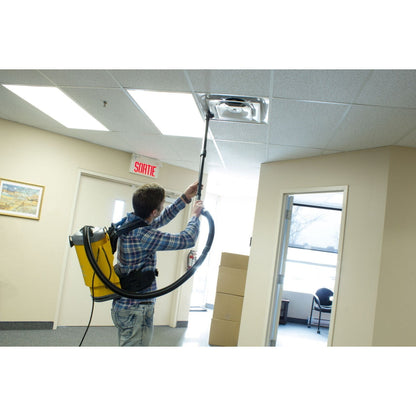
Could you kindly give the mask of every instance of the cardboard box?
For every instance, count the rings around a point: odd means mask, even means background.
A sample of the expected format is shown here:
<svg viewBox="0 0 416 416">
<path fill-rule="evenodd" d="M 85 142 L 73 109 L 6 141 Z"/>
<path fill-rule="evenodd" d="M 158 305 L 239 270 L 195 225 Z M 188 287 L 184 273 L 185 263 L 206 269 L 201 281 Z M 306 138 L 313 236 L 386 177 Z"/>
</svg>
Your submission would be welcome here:
<svg viewBox="0 0 416 416">
<path fill-rule="evenodd" d="M 240 269 L 223 266 L 220 266 L 218 276 L 217 287 L 216 291 L 223 293 L 236 295 L 240 296 L 244 296 L 246 277 L 247 272 L 246 269 Z"/>
<path fill-rule="evenodd" d="M 242 310 L 244 297 L 217 292 L 216 295 L 213 314 L 213 318 L 217 319 L 224 320 L 239 322 L 241 319 Z"/>
<path fill-rule="evenodd" d="M 209 345 L 216 346 L 237 346 L 239 333 L 240 323 L 238 322 L 222 320 L 213 318 L 211 322 L 210 334 L 209 339 Z"/>
<path fill-rule="evenodd" d="M 221 261 L 220 265 L 222 266 L 240 269 L 247 269 L 248 265 L 249 256 L 235 254 L 231 253 L 223 252 L 221 257 Z"/>
</svg>

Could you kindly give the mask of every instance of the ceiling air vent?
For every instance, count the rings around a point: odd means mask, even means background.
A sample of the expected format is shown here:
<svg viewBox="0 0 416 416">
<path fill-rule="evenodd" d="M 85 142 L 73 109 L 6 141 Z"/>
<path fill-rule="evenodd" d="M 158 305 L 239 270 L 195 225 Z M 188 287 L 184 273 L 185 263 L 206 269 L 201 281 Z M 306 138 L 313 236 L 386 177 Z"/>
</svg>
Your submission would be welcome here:
<svg viewBox="0 0 416 416">
<path fill-rule="evenodd" d="M 252 123 L 256 124 L 267 123 L 268 113 L 268 99 L 264 98 L 246 97 L 222 95 L 216 95 L 198 94 L 198 98 L 205 109 L 210 111 L 214 116 L 214 120 Z"/>
</svg>

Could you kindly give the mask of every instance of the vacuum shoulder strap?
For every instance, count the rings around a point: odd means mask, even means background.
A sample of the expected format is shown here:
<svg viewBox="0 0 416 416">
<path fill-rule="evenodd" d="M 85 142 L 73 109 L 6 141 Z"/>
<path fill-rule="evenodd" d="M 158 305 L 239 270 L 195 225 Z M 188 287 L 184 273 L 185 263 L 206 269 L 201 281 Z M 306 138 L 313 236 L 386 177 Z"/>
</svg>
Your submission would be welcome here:
<svg viewBox="0 0 416 416">
<path fill-rule="evenodd" d="M 149 225 L 146 222 L 141 219 L 137 219 L 128 223 L 125 223 L 119 227 L 116 227 L 116 232 L 118 237 L 119 236 L 123 234 L 126 234 L 131 231 L 137 228 L 147 226 Z"/>
</svg>

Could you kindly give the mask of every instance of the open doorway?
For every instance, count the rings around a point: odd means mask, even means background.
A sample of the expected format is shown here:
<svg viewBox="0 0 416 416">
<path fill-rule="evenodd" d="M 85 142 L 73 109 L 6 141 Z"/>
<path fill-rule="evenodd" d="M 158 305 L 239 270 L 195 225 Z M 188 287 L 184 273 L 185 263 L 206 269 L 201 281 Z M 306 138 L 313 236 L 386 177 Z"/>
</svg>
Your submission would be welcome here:
<svg viewBox="0 0 416 416">
<path fill-rule="evenodd" d="M 210 330 L 216 296 L 218 275 L 221 258 L 223 252 L 249 256 L 251 239 L 256 203 L 256 196 L 253 192 L 244 194 L 241 190 L 230 187 L 227 194 L 219 194 L 217 186 L 208 189 L 203 203 L 214 219 L 215 225 L 215 237 L 210 251 L 206 259 L 196 272 L 193 278 L 193 284 L 188 325 L 188 329 L 192 332 L 204 333 L 208 338 Z M 197 246 L 198 256 L 202 252 L 208 231 L 206 221 L 202 220 L 198 248 Z"/>
<path fill-rule="evenodd" d="M 268 345 L 277 346 L 298 346 L 311 344 L 324 346 L 331 345 L 330 335 L 334 312 L 340 261 L 346 190 L 320 192 L 285 194 L 284 199 L 285 208 L 282 217 L 279 244 L 278 261 L 269 322 Z M 317 291 L 324 288 L 329 293 L 330 301 L 324 302 L 321 298 L 321 310 L 326 302 L 326 312 L 320 312 L 315 296 Z"/>
</svg>

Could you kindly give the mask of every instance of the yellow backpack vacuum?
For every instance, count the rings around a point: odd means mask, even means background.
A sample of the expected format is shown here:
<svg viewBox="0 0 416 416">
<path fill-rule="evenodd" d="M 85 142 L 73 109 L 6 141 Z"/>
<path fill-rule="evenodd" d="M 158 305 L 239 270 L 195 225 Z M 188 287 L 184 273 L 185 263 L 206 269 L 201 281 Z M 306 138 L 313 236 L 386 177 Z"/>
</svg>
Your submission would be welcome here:
<svg viewBox="0 0 416 416">
<path fill-rule="evenodd" d="M 90 290 L 93 300 L 99 302 L 110 300 L 118 296 L 99 278 L 97 278 L 97 274 L 92 265 L 87 254 L 84 240 L 83 229 L 69 237 L 71 247 L 75 246 L 76 253 L 80 264 L 85 284 Z M 89 242 L 91 251 L 96 264 L 99 268 L 106 279 L 117 287 L 121 288 L 119 278 L 115 272 L 113 265 L 114 259 L 113 252 L 109 235 L 106 230 L 99 228 L 94 228 L 89 230 L 91 234 Z"/>
</svg>

